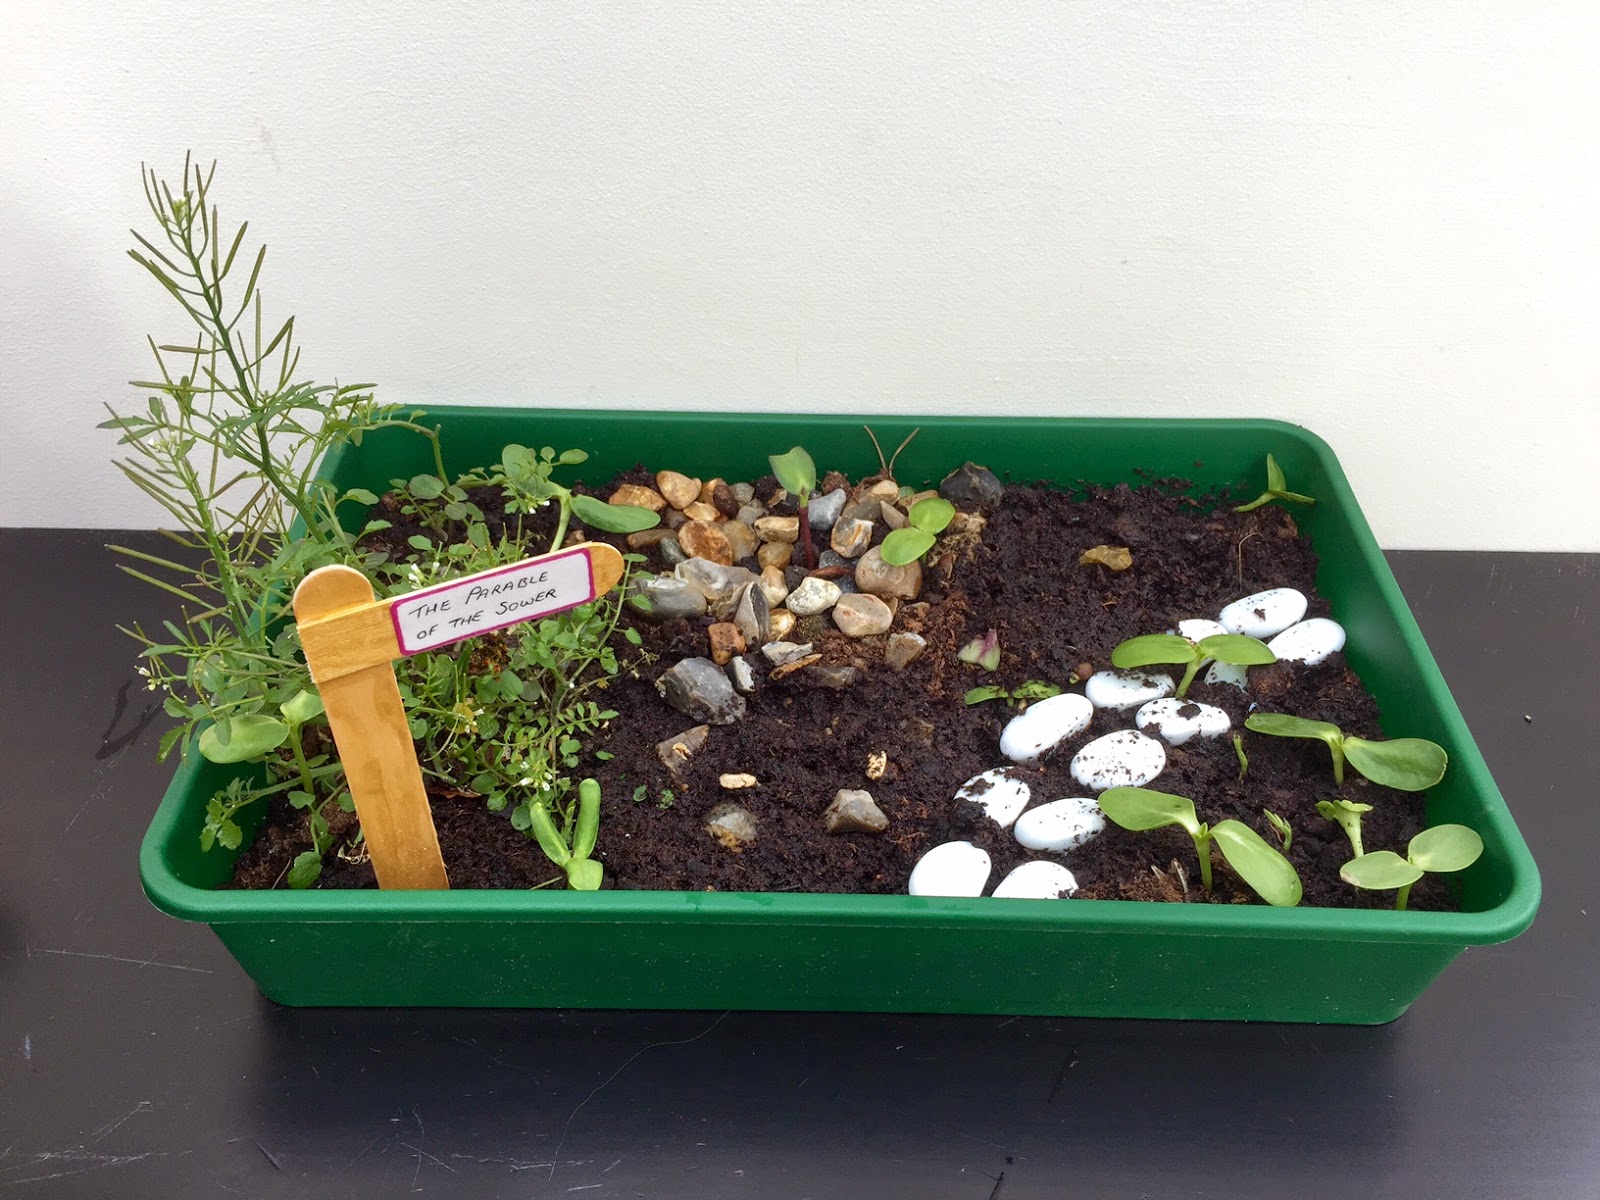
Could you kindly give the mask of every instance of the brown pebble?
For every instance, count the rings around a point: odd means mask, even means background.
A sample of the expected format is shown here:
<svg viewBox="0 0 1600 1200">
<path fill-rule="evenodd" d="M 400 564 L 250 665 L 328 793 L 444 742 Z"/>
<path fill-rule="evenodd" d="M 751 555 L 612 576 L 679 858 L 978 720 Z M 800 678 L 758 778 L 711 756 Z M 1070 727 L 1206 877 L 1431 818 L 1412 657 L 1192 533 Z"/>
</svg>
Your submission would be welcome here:
<svg viewBox="0 0 1600 1200">
<path fill-rule="evenodd" d="M 696 501 L 687 506 L 683 511 L 688 518 L 692 520 L 702 521 L 711 524 L 719 523 L 726 519 L 722 515 L 714 506 Z"/>
<path fill-rule="evenodd" d="M 724 480 L 718 479 L 713 481 L 710 503 L 715 507 L 726 517 L 731 519 L 736 517 L 741 507 L 739 500 L 730 486 Z"/>
<path fill-rule="evenodd" d="M 628 535 L 627 540 L 630 549 L 638 550 L 653 547 L 672 535 L 672 529 L 662 526 L 658 526 L 654 528 L 636 532 Z"/>
<path fill-rule="evenodd" d="M 757 561 L 762 568 L 775 567 L 781 570 L 791 564 L 794 548 L 791 543 L 771 542 L 760 545 L 757 554 Z"/>
<path fill-rule="evenodd" d="M 732 548 L 728 538 L 712 524 L 696 520 L 689 520 L 677 532 L 679 544 L 690 557 L 699 557 L 726 566 L 733 565 Z"/>
<path fill-rule="evenodd" d="M 667 507 L 667 502 L 663 496 L 653 489 L 636 484 L 624 484 L 619 486 L 609 499 L 610 504 L 642 507 L 658 513 Z"/>
<path fill-rule="evenodd" d="M 719 622 L 711 625 L 708 630 L 711 659 L 718 665 L 726 665 L 734 656 L 743 654 L 746 649 L 746 643 L 743 635 L 735 625 L 729 622 Z"/>
<path fill-rule="evenodd" d="M 658 472 L 656 478 L 657 488 L 668 503 L 681 511 L 697 500 L 701 489 L 701 482 L 675 471 L 665 470 Z"/>
<path fill-rule="evenodd" d="M 805 668 L 819 661 L 822 655 L 814 653 L 778 667 L 770 673 L 769 678 L 774 681 L 780 680 Z"/>
</svg>

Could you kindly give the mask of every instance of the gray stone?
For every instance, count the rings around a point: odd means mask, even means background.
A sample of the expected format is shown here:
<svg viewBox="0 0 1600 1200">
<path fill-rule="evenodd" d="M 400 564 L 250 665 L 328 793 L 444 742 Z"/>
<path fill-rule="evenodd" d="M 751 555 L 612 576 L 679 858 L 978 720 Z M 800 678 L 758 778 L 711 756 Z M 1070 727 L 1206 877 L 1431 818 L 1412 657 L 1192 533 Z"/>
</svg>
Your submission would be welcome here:
<svg viewBox="0 0 1600 1200">
<path fill-rule="evenodd" d="M 810 687 L 840 690 L 853 686 L 858 680 L 860 673 L 856 667 L 848 665 L 839 665 L 825 666 L 812 664 L 800 675 L 800 681 Z"/>
<path fill-rule="evenodd" d="M 710 659 L 697 657 L 684 660 L 664 673 L 656 682 L 656 688 L 671 706 L 695 719 L 715 725 L 733 724 L 745 715 L 745 700 L 735 693 L 727 676 Z"/>
<path fill-rule="evenodd" d="M 814 648 L 812 643 L 799 644 L 783 641 L 775 641 L 762 646 L 761 651 L 773 666 L 781 666 L 812 654 Z"/>
<path fill-rule="evenodd" d="M 832 528 L 844 508 L 846 497 L 844 489 L 838 488 L 825 494 L 811 497 L 808 506 L 808 518 L 811 528 L 816 531 L 826 531 Z"/>
<path fill-rule="evenodd" d="M 833 621 L 848 637 L 859 638 L 885 633 L 890 627 L 893 615 L 888 605 L 879 597 L 866 594 L 841 595 L 832 611 Z"/>
<path fill-rule="evenodd" d="M 758 646 L 768 640 L 771 634 L 770 611 L 771 607 L 761 581 L 757 580 L 741 589 L 733 616 L 733 622 L 750 646 Z"/>
<path fill-rule="evenodd" d="M 754 842 L 757 836 L 757 821 L 751 814 L 736 805 L 724 804 L 716 807 L 708 815 L 704 829 L 727 850 L 737 853 Z"/>
<path fill-rule="evenodd" d="M 709 735 L 709 725 L 701 724 L 657 744 L 656 751 L 661 761 L 674 776 L 680 777 L 693 755 L 705 745 Z"/>
<path fill-rule="evenodd" d="M 664 562 L 669 566 L 675 567 L 688 560 L 689 556 L 683 549 L 677 538 L 673 536 L 669 536 L 659 541 L 658 546 Z"/>
<path fill-rule="evenodd" d="M 736 498 L 741 505 L 750 505 L 754 499 L 754 488 L 749 482 L 732 483 L 731 488 Z"/>
<path fill-rule="evenodd" d="M 810 616 L 826 611 L 838 601 L 842 594 L 841 588 L 833 582 L 807 575 L 789 595 L 787 607 L 798 616 Z"/>
<path fill-rule="evenodd" d="M 753 528 L 755 522 L 767 514 L 764 507 L 746 502 L 738 511 L 734 519 Z"/>
<path fill-rule="evenodd" d="M 884 655 L 885 661 L 893 670 L 901 671 L 926 648 L 926 640 L 918 634 L 907 632 L 895 632 L 889 636 Z"/>
<path fill-rule="evenodd" d="M 754 693 L 756 689 L 756 680 L 752 669 L 747 659 L 742 656 L 736 656 L 728 663 L 728 670 L 730 678 L 736 691 L 742 694 L 747 695 Z"/>
<path fill-rule="evenodd" d="M 842 517 L 834 526 L 830 535 L 830 546 L 834 551 L 848 559 L 854 559 L 863 554 L 871 544 L 874 531 L 874 527 L 871 521 L 847 517 Z"/>
<path fill-rule="evenodd" d="M 721 565 L 702 558 L 692 558 L 674 568 L 675 576 L 700 591 L 707 601 L 708 609 L 716 619 L 727 619 L 732 613 L 740 589 L 756 580 L 756 575 L 747 568 Z"/>
<path fill-rule="evenodd" d="M 850 565 L 850 560 L 830 549 L 824 549 L 819 552 L 817 565 L 820 569 L 832 566 L 845 566 Z"/>
<path fill-rule="evenodd" d="M 857 789 L 840 789 L 837 793 L 822 817 L 823 830 L 831 834 L 857 832 L 880 833 L 888 828 L 889 822 L 868 791 Z"/>
<path fill-rule="evenodd" d="M 908 522 L 908 516 L 894 505 L 886 500 L 880 503 L 881 518 L 891 531 L 907 527 Z"/>
<path fill-rule="evenodd" d="M 881 516 L 881 504 L 877 499 L 862 499 L 846 506 L 840 515 L 841 520 L 853 519 L 874 522 Z"/>
<path fill-rule="evenodd" d="M 1003 494 L 1003 485 L 992 472 L 969 461 L 946 477 L 939 485 L 939 494 L 954 504 L 971 508 L 999 502 Z"/>
<path fill-rule="evenodd" d="M 641 577 L 633 583 L 630 603 L 650 620 L 702 617 L 708 609 L 703 592 L 674 576 Z"/>
<path fill-rule="evenodd" d="M 923 585 L 923 568 L 918 560 L 898 567 L 884 562 L 880 547 L 872 547 L 857 562 L 854 578 L 857 588 L 863 593 L 912 601 L 919 595 Z"/>
</svg>

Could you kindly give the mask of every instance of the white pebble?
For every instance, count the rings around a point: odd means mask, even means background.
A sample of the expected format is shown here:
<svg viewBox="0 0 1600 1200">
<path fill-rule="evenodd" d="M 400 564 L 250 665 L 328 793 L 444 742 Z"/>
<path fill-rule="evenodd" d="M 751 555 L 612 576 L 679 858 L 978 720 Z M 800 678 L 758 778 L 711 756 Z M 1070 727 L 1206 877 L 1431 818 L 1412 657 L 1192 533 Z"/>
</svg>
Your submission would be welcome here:
<svg viewBox="0 0 1600 1200">
<path fill-rule="evenodd" d="M 1001 735 L 1000 750 L 1006 757 L 1017 763 L 1033 762 L 1064 740 L 1081 732 L 1089 726 L 1095 707 L 1083 694 L 1063 693 L 1033 703 L 1021 714 L 1008 723 Z"/>
<path fill-rule="evenodd" d="M 1079 797 L 1057 800 L 1025 811 L 1016 821 L 1013 832 L 1018 843 L 1032 850 L 1062 852 L 1084 844 L 1104 830 L 1105 818 L 1094 798 Z"/>
<path fill-rule="evenodd" d="M 1133 730 L 1122 730 L 1097 738 L 1079 750 L 1072 761 L 1070 769 L 1073 776 L 1079 783 L 1097 792 L 1116 786 L 1143 786 L 1158 776 L 1166 764 L 1166 752 L 1161 742 Z"/>
<path fill-rule="evenodd" d="M 1153 699 L 1171 695 L 1176 688 L 1171 676 L 1140 671 L 1120 671 L 1106 670 L 1093 674 L 1085 685 L 1085 694 L 1095 708 L 1127 711 Z"/>
<path fill-rule="evenodd" d="M 1231 722 L 1226 712 L 1213 706 L 1174 698 L 1163 698 L 1144 704 L 1135 715 L 1135 723 L 1140 730 L 1158 735 L 1171 746 L 1180 746 L 1196 736 L 1208 738 L 1218 737 L 1228 732 Z M 1196 710 L 1188 715 L 1183 714 L 1189 709 Z"/>
<path fill-rule="evenodd" d="M 1219 622 L 1208 619 L 1190 619 L 1178 622 L 1177 633 L 1192 642 L 1197 643 L 1205 638 L 1228 633 L 1227 628 Z"/>
<path fill-rule="evenodd" d="M 1208 669 L 1204 677 L 1205 682 L 1209 684 L 1230 684 L 1242 690 L 1247 690 L 1247 666 L 1214 661 Z"/>
<path fill-rule="evenodd" d="M 1059 864 L 1045 861 L 1031 861 L 1018 866 L 1005 877 L 992 894 L 996 898 L 1054 899 L 1071 896 L 1077 889 L 1075 877 L 1067 868 Z"/>
<path fill-rule="evenodd" d="M 966 841 L 955 841 L 941 844 L 929 850 L 914 867 L 908 880 L 908 893 L 914 896 L 981 896 L 992 868 L 988 852 Z"/>
<path fill-rule="evenodd" d="M 1295 624 L 1273 638 L 1268 644 L 1279 660 L 1295 661 L 1311 665 L 1319 664 L 1344 647 L 1346 640 L 1345 630 L 1338 623 L 1326 618 L 1312 618 Z"/>
<path fill-rule="evenodd" d="M 1274 588 L 1247 596 L 1229 604 L 1222 609 L 1218 617 L 1228 632 L 1263 639 L 1276 635 L 1302 619 L 1307 609 L 1308 601 L 1304 594 L 1293 588 Z"/>
<path fill-rule="evenodd" d="M 1003 828 L 1009 828 L 1031 799 L 1031 790 L 1026 783 L 1010 776 L 1007 768 L 994 768 L 970 779 L 956 792 L 956 800 L 966 800 L 982 805 L 990 819 Z"/>
</svg>

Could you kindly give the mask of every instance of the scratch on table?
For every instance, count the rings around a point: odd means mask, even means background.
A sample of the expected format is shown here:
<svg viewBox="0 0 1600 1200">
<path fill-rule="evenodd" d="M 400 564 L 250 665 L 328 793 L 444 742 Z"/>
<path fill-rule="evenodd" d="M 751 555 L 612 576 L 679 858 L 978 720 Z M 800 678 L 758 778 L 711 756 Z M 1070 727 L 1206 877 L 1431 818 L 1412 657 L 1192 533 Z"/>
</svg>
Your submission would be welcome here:
<svg viewBox="0 0 1600 1200">
<path fill-rule="evenodd" d="M 89 1171 L 129 1165 L 152 1158 L 165 1157 L 166 1151 L 152 1151 L 131 1155 L 113 1155 L 88 1152 L 81 1147 L 75 1147 L 67 1150 L 34 1152 L 27 1161 L 0 1170 L 0 1174 L 58 1163 L 69 1164 L 81 1164 L 70 1170 L 53 1171 L 47 1174 L 24 1176 L 0 1180 L 0 1186 L 45 1181 L 82 1174 Z"/>
<path fill-rule="evenodd" d="M 42 948 L 40 953 L 64 956 L 89 958 L 145 967 L 157 967 L 197 973 L 210 974 L 215 973 L 211 969 L 201 968 L 180 964 L 167 963 L 154 960 L 144 960 L 108 954 L 75 951 L 67 949 Z"/>
<path fill-rule="evenodd" d="M 31 1062 L 32 1049 L 31 1042 L 31 1034 L 25 1033 L 22 1044 L 22 1049 L 24 1060 Z"/>
<path fill-rule="evenodd" d="M 148 1100 L 140 1100 L 131 1110 L 115 1121 L 102 1126 L 94 1134 L 94 1141 L 99 1142 L 122 1125 L 132 1117 L 141 1113 L 153 1111 L 153 1103 Z"/>
</svg>

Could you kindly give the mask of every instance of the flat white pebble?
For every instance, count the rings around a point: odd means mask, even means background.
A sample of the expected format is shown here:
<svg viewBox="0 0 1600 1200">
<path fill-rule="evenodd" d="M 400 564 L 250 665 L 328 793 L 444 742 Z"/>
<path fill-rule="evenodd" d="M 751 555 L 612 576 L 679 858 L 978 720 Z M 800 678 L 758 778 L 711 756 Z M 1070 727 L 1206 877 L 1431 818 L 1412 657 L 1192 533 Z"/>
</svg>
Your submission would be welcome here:
<svg viewBox="0 0 1600 1200">
<path fill-rule="evenodd" d="M 1063 693 L 1033 703 L 1021 714 L 1008 723 L 1001 735 L 1000 750 L 1006 757 L 1017 763 L 1033 762 L 1064 740 L 1081 732 L 1088 727 L 1093 717 L 1094 707 L 1087 697 L 1076 693 Z"/>
<path fill-rule="evenodd" d="M 1166 765 L 1166 752 L 1161 742 L 1133 730 L 1122 730 L 1095 739 L 1078 751 L 1070 766 L 1071 774 L 1080 784 L 1097 792 L 1116 786 L 1142 786 L 1157 777 Z"/>
<path fill-rule="evenodd" d="M 1182 745 L 1196 736 L 1212 738 L 1226 734 L 1232 725 L 1225 710 L 1185 699 L 1163 698 L 1142 705 L 1135 717 L 1135 724 L 1141 731 L 1157 734 L 1172 747 Z M 1197 710 L 1189 715 L 1182 715 L 1187 708 Z"/>
<path fill-rule="evenodd" d="M 914 866 L 908 881 L 908 893 L 914 896 L 981 896 L 991 870 L 991 861 L 987 852 L 967 841 L 953 841 L 931 848 Z"/>
<path fill-rule="evenodd" d="M 1045 861 L 1032 861 L 1020 865 L 1009 873 L 992 893 L 995 898 L 1055 899 L 1069 896 L 1077 890 L 1076 880 L 1071 871 L 1059 864 Z"/>
<path fill-rule="evenodd" d="M 1178 622 L 1177 633 L 1187 639 L 1196 643 L 1207 637 L 1228 633 L 1227 628 L 1218 621 L 1207 619 L 1190 619 Z"/>
<path fill-rule="evenodd" d="M 1231 684 L 1242 690 L 1247 689 L 1247 667 L 1239 665 L 1213 661 L 1205 674 L 1204 679 L 1207 684 Z"/>
<path fill-rule="evenodd" d="M 1293 625 L 1272 639 L 1268 645 L 1280 660 L 1295 661 L 1311 665 L 1319 664 L 1344 647 L 1346 640 L 1345 630 L 1338 623 L 1326 618 L 1312 618 Z"/>
<path fill-rule="evenodd" d="M 1094 798 L 1077 797 L 1058 800 L 1025 811 L 1017 818 L 1013 831 L 1017 842 L 1027 848 L 1042 851 L 1064 852 L 1084 844 L 1105 829 L 1105 818 Z"/>
<path fill-rule="evenodd" d="M 1307 597 L 1298 590 L 1290 588 L 1274 588 L 1244 597 L 1225 606 L 1219 615 L 1220 621 L 1228 632 L 1264 639 L 1282 632 L 1303 618 L 1307 609 Z"/>
<path fill-rule="evenodd" d="M 982 805 L 990 819 L 1003 828 L 1009 828 L 1031 799 L 1031 791 L 1027 783 L 1009 776 L 1007 768 L 994 768 L 970 779 L 956 792 L 956 800 L 967 800 Z"/>
<path fill-rule="evenodd" d="M 1127 711 L 1153 699 L 1171 695 L 1176 688 L 1171 676 L 1140 671 L 1121 671 L 1107 670 L 1093 674 L 1085 685 L 1085 694 L 1095 708 Z"/>
</svg>

